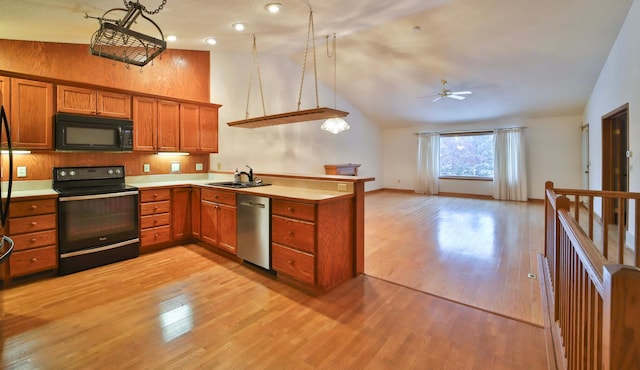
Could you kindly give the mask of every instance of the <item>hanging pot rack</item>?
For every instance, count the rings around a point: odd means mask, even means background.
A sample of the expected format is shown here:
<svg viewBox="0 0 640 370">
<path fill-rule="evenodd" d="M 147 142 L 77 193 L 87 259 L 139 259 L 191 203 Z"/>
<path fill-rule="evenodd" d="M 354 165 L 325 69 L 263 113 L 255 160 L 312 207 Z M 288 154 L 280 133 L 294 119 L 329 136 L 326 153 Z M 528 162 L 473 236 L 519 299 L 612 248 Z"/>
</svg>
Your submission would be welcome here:
<svg viewBox="0 0 640 370">
<path fill-rule="evenodd" d="M 264 95 L 262 89 L 262 83 L 260 77 L 260 71 L 257 59 L 256 39 L 254 34 L 253 40 L 252 63 L 249 84 L 249 90 L 247 98 L 247 107 L 245 119 L 236 121 L 228 122 L 227 125 L 232 127 L 249 128 L 257 128 L 285 124 L 322 120 L 332 118 L 345 117 L 350 113 L 336 109 L 319 106 L 315 41 L 313 17 L 313 11 L 310 7 L 307 40 L 305 47 L 302 74 L 296 111 L 270 115 L 266 115 L 266 111 L 264 107 Z M 300 110 L 302 94 L 310 41 L 312 45 L 316 104 L 316 108 Z M 256 67 L 259 80 L 260 92 L 262 98 L 263 112 L 264 116 L 260 117 L 248 118 L 249 114 L 249 98 L 250 100 L 254 61 Z"/>
<path fill-rule="evenodd" d="M 153 11 L 147 10 L 145 6 L 139 3 L 139 0 L 133 1 L 122 0 L 126 8 L 116 8 L 106 11 L 102 17 L 92 17 L 85 13 L 85 18 L 97 19 L 101 26 L 92 36 L 90 47 L 91 54 L 125 63 L 143 67 L 166 49 L 167 45 L 161 30 L 155 22 L 143 14 L 156 15 L 166 4 L 167 0 L 163 0 L 160 6 Z M 147 23 L 156 31 L 159 38 L 136 31 L 130 28 L 138 23 L 139 18 Z M 119 19 L 108 18 L 124 13 L 123 18 Z"/>
</svg>

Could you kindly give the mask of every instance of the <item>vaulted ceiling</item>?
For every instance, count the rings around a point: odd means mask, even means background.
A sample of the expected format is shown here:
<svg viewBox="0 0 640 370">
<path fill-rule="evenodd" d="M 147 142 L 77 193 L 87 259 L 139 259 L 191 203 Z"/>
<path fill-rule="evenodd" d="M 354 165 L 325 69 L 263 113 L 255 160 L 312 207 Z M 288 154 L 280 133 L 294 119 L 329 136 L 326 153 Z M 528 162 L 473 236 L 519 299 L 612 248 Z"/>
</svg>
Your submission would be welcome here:
<svg viewBox="0 0 640 370">
<path fill-rule="evenodd" d="M 306 41 L 310 5 L 313 9 L 316 40 L 320 52 L 324 53 L 326 35 L 336 33 L 338 40 L 338 94 L 350 102 L 381 127 L 402 127 L 425 123 L 445 124 L 451 122 L 497 120 L 513 117 L 581 114 L 633 0 L 386 0 L 184 0 L 168 0 L 161 11 L 151 17 L 166 35 L 175 34 L 179 40 L 169 44 L 169 48 L 250 53 L 250 34 L 256 34 L 260 53 L 286 54 L 298 60 Z M 124 7 L 123 0 L 4 0 L 0 4 L 0 38 L 88 44 L 99 23 L 93 19 L 85 19 L 84 15 L 100 16 L 109 9 Z M 451 90 L 469 90 L 474 93 L 462 101 L 444 99 L 436 103 L 430 102 L 441 87 L 440 79 L 448 79 Z M 269 2 L 282 3 L 279 14 L 269 14 L 264 7 Z M 333 71 L 320 71 L 319 78 L 329 86 L 333 84 Z M 163 0 L 139 0 L 148 10 L 156 9 Z M 236 22 L 246 23 L 246 30 L 239 33 L 230 26 Z M 215 37 L 218 43 L 212 47 L 203 41 L 208 37 Z"/>
</svg>

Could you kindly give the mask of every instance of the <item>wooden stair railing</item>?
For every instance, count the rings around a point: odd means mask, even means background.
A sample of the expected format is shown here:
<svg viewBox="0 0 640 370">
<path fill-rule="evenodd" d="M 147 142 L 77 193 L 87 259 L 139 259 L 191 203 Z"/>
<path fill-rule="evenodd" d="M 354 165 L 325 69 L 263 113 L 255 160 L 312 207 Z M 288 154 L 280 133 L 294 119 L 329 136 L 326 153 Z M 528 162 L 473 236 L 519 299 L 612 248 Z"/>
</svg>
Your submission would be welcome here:
<svg viewBox="0 0 640 370">
<path fill-rule="evenodd" d="M 570 214 L 570 200 L 566 196 L 557 194 L 552 184 L 548 182 L 545 200 L 545 262 L 543 276 L 548 281 L 554 293 L 549 297 L 553 302 L 548 304 L 552 311 L 550 320 L 556 354 L 562 357 L 556 361 L 569 369 L 640 369 L 640 269 L 634 266 L 610 263 L 580 226 L 579 222 Z M 619 197 L 619 194 L 593 194 L 588 197 Z"/>
</svg>

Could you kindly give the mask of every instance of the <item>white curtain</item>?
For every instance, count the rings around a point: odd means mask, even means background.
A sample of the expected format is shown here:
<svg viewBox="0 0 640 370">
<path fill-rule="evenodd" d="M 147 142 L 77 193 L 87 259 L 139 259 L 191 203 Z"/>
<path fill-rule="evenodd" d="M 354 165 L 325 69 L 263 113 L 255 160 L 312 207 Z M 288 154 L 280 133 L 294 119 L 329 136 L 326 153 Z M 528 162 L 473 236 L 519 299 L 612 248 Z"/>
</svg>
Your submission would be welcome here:
<svg viewBox="0 0 640 370">
<path fill-rule="evenodd" d="M 421 194 L 426 194 L 433 195 L 438 194 L 439 162 L 439 139 L 440 135 L 437 133 L 420 133 L 418 140 L 418 147 L 417 170 L 418 177 L 415 192 Z"/>
<path fill-rule="evenodd" d="M 509 200 L 528 201 L 526 170 L 525 143 L 523 132 L 524 128 L 514 128 L 512 129 L 503 129 L 494 131 L 494 153 L 495 157 L 494 166 L 494 199 Z"/>
</svg>

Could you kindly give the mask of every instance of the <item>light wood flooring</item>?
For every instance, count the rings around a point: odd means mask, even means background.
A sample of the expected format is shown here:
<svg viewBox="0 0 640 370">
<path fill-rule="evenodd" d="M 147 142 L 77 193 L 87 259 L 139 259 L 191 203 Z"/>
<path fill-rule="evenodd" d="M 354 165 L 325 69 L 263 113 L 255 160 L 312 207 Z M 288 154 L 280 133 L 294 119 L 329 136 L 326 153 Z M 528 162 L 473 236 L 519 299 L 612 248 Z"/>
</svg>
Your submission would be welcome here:
<svg viewBox="0 0 640 370">
<path fill-rule="evenodd" d="M 547 369 L 543 329 L 448 301 L 372 277 L 362 276 L 351 280 L 323 295 L 310 294 L 197 245 L 185 245 L 145 255 L 138 258 L 61 277 L 56 277 L 10 287 L 1 292 L 3 314 L 1 332 L 1 367 L 7 369 L 307 369 L 315 368 L 338 369 Z"/>
<path fill-rule="evenodd" d="M 369 275 L 448 299 L 536 325 L 543 326 L 543 320 L 539 281 L 528 277 L 529 272 L 539 276 L 537 255 L 544 252 L 544 203 L 498 201 L 451 197 L 418 195 L 411 193 L 386 191 L 370 193 L 365 197 L 365 273 Z"/>
<path fill-rule="evenodd" d="M 538 281 L 527 279 L 527 272 L 537 273 L 536 253 L 542 249 L 542 205 L 382 192 L 366 194 L 366 275 L 357 277 L 322 295 L 302 290 L 195 244 L 170 248 L 130 260 L 66 276 L 46 278 L 0 290 L 0 330 L 1 367 L 8 369 L 295 369 L 547 369 L 544 335 Z"/>
</svg>

